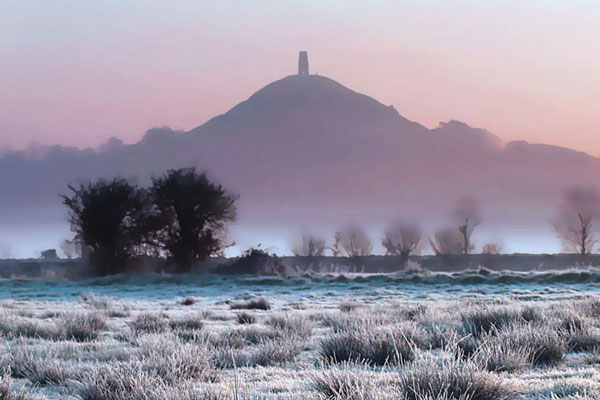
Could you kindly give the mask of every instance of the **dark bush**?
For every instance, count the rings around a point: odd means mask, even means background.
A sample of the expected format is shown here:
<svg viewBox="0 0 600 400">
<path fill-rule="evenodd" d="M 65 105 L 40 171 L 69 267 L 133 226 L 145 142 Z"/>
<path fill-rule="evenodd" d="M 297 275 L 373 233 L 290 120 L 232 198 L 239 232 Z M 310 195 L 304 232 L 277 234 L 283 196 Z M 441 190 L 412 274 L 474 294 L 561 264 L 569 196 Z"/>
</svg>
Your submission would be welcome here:
<svg viewBox="0 0 600 400">
<path fill-rule="evenodd" d="M 69 221 L 75 234 L 75 239 L 90 251 L 90 262 L 96 267 L 96 272 L 100 275 L 112 274 L 125 272 L 128 260 L 134 253 L 134 247 L 140 243 L 143 232 L 139 222 L 143 214 L 146 203 L 137 187 L 120 178 L 115 178 L 110 181 L 102 180 L 77 187 L 69 185 L 72 195 L 62 195 L 63 203 L 69 210 Z"/>
<path fill-rule="evenodd" d="M 235 198 L 227 193 L 224 188 L 211 182 L 205 173 L 197 173 L 193 167 L 168 171 L 165 176 L 154 180 L 149 192 L 153 205 L 152 213 L 146 216 L 146 225 L 151 232 L 147 235 L 150 243 L 166 253 L 170 262 L 174 263 L 176 267 L 175 272 L 188 272 L 193 264 L 221 251 L 223 246 L 224 231 L 225 223 L 234 220 L 236 216 L 236 210 L 234 204 Z"/>
</svg>

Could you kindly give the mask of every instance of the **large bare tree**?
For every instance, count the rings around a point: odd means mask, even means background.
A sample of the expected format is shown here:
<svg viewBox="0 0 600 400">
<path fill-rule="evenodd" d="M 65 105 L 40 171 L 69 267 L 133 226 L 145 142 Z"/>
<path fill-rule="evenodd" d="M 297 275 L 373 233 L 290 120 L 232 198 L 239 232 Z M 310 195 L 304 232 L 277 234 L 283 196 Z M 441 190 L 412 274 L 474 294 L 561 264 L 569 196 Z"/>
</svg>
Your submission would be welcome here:
<svg viewBox="0 0 600 400">
<path fill-rule="evenodd" d="M 565 190 L 556 218 L 552 224 L 558 235 L 561 239 L 566 250 L 570 251 L 574 251 L 584 256 L 593 252 L 598 241 L 596 238 L 597 229 L 595 222 L 600 214 L 600 193 L 597 187 L 589 186 L 574 186 Z"/>
</svg>

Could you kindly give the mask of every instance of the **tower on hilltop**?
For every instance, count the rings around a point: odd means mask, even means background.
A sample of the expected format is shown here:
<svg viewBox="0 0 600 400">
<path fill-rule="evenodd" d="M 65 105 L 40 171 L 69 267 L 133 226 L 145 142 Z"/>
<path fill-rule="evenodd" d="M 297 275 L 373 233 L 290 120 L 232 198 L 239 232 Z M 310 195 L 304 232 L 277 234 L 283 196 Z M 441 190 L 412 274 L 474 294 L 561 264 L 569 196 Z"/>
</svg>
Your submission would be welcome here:
<svg viewBox="0 0 600 400">
<path fill-rule="evenodd" d="M 308 56 L 307 51 L 300 51 L 299 55 L 298 70 L 298 75 L 309 75 L 309 69 Z"/>
</svg>

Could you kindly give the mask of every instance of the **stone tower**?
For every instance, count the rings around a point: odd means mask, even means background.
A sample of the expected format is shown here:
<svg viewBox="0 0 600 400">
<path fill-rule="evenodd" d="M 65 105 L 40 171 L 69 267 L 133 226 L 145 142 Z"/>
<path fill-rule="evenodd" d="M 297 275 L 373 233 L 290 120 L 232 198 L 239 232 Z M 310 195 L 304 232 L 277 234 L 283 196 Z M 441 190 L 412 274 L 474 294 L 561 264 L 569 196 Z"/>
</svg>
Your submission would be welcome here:
<svg viewBox="0 0 600 400">
<path fill-rule="evenodd" d="M 309 69 L 308 56 L 307 51 L 300 51 L 299 55 L 298 70 L 298 75 L 309 75 Z"/>
</svg>

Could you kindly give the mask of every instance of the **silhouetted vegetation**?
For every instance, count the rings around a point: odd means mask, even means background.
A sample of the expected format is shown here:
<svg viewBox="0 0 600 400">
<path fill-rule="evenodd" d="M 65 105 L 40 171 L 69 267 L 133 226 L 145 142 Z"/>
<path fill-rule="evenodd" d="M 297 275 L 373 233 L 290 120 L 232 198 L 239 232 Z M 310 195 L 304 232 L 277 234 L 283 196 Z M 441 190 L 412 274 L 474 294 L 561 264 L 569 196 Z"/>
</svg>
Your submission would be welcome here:
<svg viewBox="0 0 600 400">
<path fill-rule="evenodd" d="M 90 261 L 100 275 L 120 273 L 125 271 L 127 261 L 133 254 L 133 248 L 141 242 L 143 232 L 138 224 L 146 205 L 137 187 L 120 178 L 115 178 L 109 181 L 101 179 L 94 183 L 82 184 L 77 187 L 69 185 L 71 195 L 62 195 L 63 202 L 69 209 L 69 221 L 75 234 L 75 240 L 80 242 L 90 254 Z"/>
<path fill-rule="evenodd" d="M 185 169 L 171 170 L 163 177 L 153 180 L 153 184 L 149 191 L 152 204 L 152 211 L 148 218 L 148 226 L 151 231 L 148 236 L 150 244 L 164 251 L 167 255 L 167 259 L 176 265 L 176 272 L 188 272 L 193 264 L 221 251 L 223 247 L 223 238 L 222 234 L 226 222 L 235 220 L 236 214 L 233 196 L 228 194 L 224 188 L 209 181 L 205 173 L 198 174 L 193 168 Z"/>
<path fill-rule="evenodd" d="M 391 255 L 400 256 L 402 267 L 406 267 L 408 260 L 408 256 L 412 253 L 417 250 L 422 234 L 420 229 L 416 225 L 408 224 L 400 224 L 387 230 L 386 230 L 384 239 L 382 240 L 382 244 L 386 250 L 386 255 Z"/>
<path fill-rule="evenodd" d="M 130 259 L 137 255 L 165 256 L 168 262 L 175 265 L 174 272 L 188 272 L 192 265 L 222 251 L 225 223 L 236 218 L 235 199 L 220 186 L 210 182 L 205 173 L 197 173 L 193 168 L 168 171 L 165 176 L 154 180 L 151 189 L 141 189 L 121 178 L 115 178 L 109 181 L 101 179 L 93 183 L 69 187 L 72 194 L 62 196 L 63 202 L 69 209 L 69 220 L 75 235 L 74 241 L 65 241 L 63 250 L 68 257 L 80 243 L 89 254 L 90 263 L 95 266 L 97 274 L 102 275 L 126 272 Z"/>
<path fill-rule="evenodd" d="M 556 219 L 553 223 L 554 228 L 563 242 L 565 248 L 576 252 L 584 257 L 593 251 L 597 243 L 595 236 L 597 231 L 594 222 L 600 214 L 600 193 L 596 187 L 586 187 L 576 186 L 570 188 L 566 191 Z"/>
</svg>

